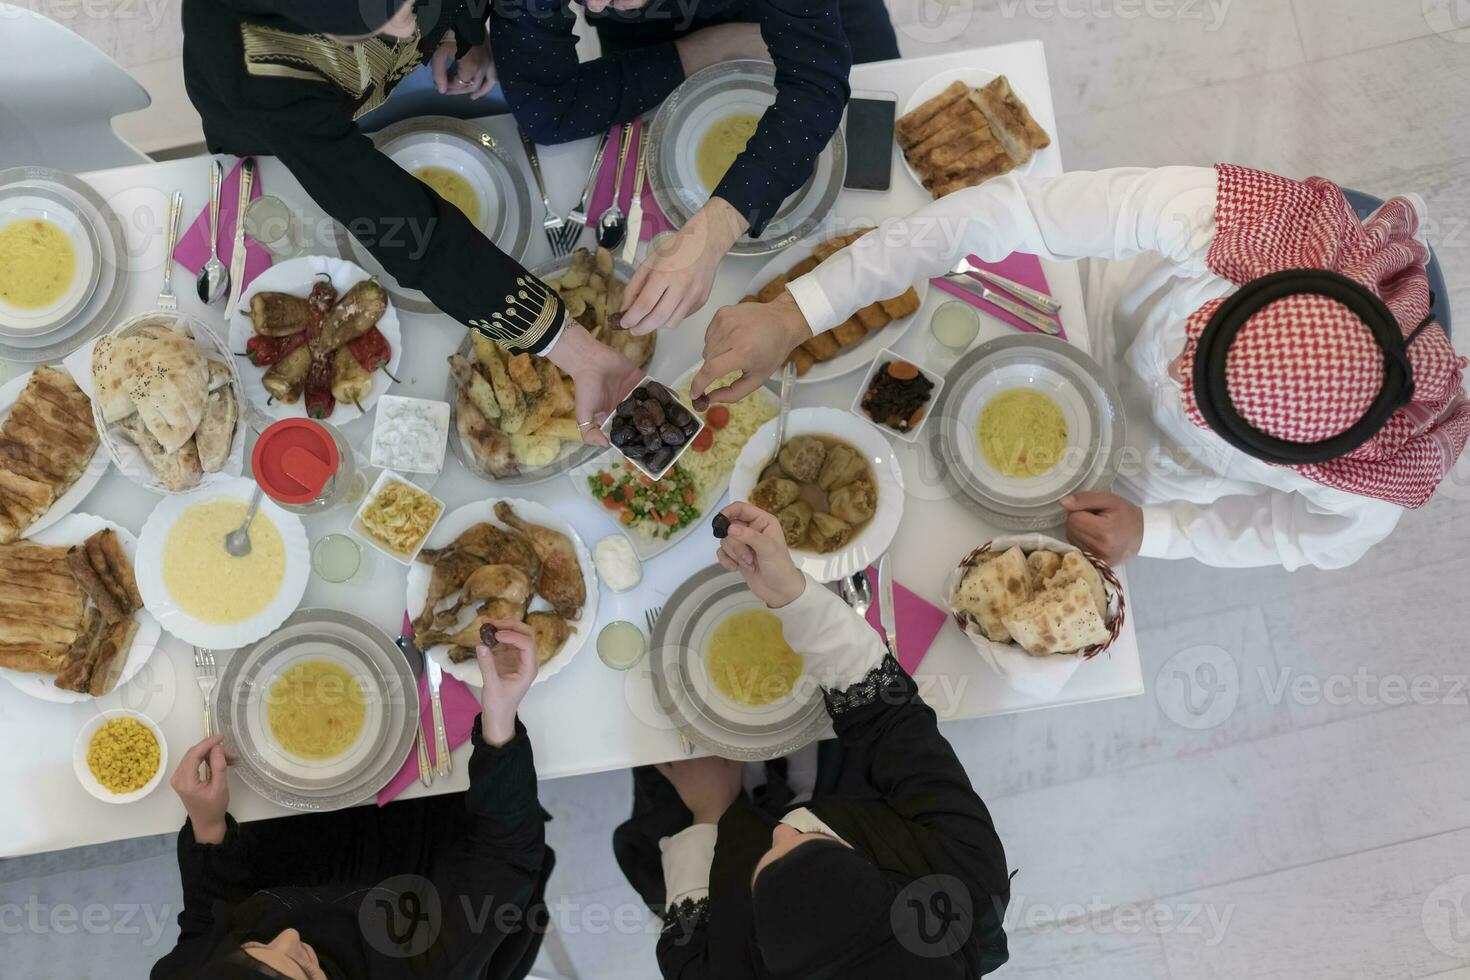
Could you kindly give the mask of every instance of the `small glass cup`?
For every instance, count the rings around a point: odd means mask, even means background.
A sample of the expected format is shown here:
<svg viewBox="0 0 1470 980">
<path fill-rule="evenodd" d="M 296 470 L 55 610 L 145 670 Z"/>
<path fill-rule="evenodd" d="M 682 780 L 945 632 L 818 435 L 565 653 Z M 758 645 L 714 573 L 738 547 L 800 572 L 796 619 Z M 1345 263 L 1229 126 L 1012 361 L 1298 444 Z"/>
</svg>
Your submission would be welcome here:
<svg viewBox="0 0 1470 980">
<path fill-rule="evenodd" d="M 246 233 L 278 258 L 287 259 L 303 254 L 305 247 L 300 220 L 295 211 L 282 199 L 268 195 L 263 195 L 248 204 L 244 211 L 243 220 Z"/>
<path fill-rule="evenodd" d="M 334 584 L 352 584 L 364 582 L 372 577 L 372 556 L 355 540 L 349 535 L 335 532 L 323 536 L 314 543 L 311 552 L 311 562 L 313 571 L 326 582 Z"/>
<path fill-rule="evenodd" d="M 605 665 L 615 670 L 625 671 L 631 669 L 645 658 L 648 648 L 648 640 L 641 629 L 631 622 L 621 620 L 610 623 L 601 630 L 597 638 L 596 644 L 599 657 Z"/>
<path fill-rule="evenodd" d="M 928 336 L 928 349 L 942 363 L 953 362 L 966 352 L 978 336 L 980 324 L 979 313 L 972 305 L 958 300 L 951 300 L 941 304 L 931 315 Z"/>
</svg>

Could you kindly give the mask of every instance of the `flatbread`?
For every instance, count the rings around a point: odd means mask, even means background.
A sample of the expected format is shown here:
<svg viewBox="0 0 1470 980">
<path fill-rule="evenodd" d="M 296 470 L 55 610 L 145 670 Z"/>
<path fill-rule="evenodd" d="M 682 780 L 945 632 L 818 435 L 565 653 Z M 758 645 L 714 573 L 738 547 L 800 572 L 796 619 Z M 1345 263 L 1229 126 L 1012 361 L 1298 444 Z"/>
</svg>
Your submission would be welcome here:
<svg viewBox="0 0 1470 980">
<path fill-rule="evenodd" d="M 223 468 L 229 457 L 238 416 L 238 406 L 232 389 L 225 387 L 209 392 L 204 414 L 195 435 L 195 442 L 201 466 L 205 473 L 216 472 Z"/>
<path fill-rule="evenodd" d="M 126 391 L 126 382 L 140 362 L 147 347 L 147 340 L 139 335 L 122 338 L 107 336 L 99 339 L 93 350 L 92 363 L 94 393 L 106 423 L 115 423 L 130 416 L 137 411 Z"/>
<path fill-rule="evenodd" d="M 166 452 L 171 453 L 180 449 L 194 434 L 204 414 L 209 387 L 209 371 L 206 359 L 193 338 L 176 331 L 171 331 L 166 335 L 143 341 L 147 345 L 137 371 L 123 384 L 144 424 Z"/>
<path fill-rule="evenodd" d="M 1028 577 L 1033 593 L 1040 591 L 1049 584 L 1048 580 L 1062 567 L 1063 559 L 1061 555 L 1055 552 L 1044 550 L 1037 550 L 1027 556 Z"/>
<path fill-rule="evenodd" d="M 953 599 L 954 608 L 972 615 L 988 639 L 998 643 L 1010 642 L 1011 636 L 1003 621 L 1005 614 L 1031 597 L 1025 557 L 1021 548 L 1017 546 L 970 569 L 962 580 Z"/>
<path fill-rule="evenodd" d="M 1048 589 L 1068 584 L 1079 579 L 1087 585 L 1095 607 L 1105 622 L 1108 617 L 1108 600 L 1106 590 L 1100 574 L 1095 566 L 1079 552 L 1070 552 L 1063 556 L 1057 570 L 1048 577 L 1044 584 Z"/>
<path fill-rule="evenodd" d="M 1062 586 L 1047 589 L 1007 612 L 1002 621 L 1012 639 L 1030 655 L 1041 656 L 1076 652 L 1084 648 L 1105 642 L 1109 636 L 1109 631 L 1095 605 L 1089 587 L 1080 577 Z"/>
</svg>

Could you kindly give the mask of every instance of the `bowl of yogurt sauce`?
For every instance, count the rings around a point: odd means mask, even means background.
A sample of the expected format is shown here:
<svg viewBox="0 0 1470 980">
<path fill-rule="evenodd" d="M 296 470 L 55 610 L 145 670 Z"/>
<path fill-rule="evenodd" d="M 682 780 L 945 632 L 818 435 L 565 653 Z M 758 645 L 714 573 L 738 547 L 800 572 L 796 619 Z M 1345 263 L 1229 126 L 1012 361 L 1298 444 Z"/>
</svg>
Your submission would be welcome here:
<svg viewBox="0 0 1470 980">
<path fill-rule="evenodd" d="M 437 474 L 443 469 L 449 430 L 450 405 L 442 401 L 384 394 L 377 403 L 370 457 L 371 465 L 401 472 Z"/>
</svg>

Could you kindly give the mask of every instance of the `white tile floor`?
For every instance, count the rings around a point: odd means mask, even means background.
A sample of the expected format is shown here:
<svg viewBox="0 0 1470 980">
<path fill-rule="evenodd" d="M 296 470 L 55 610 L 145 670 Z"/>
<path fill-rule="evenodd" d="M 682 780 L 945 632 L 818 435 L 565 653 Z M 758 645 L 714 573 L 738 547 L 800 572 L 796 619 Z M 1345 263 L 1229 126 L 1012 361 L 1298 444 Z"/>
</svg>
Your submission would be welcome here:
<svg viewBox="0 0 1470 980">
<path fill-rule="evenodd" d="M 1356 567 L 1336 573 L 1225 570 L 1143 561 L 1131 573 L 1149 694 L 1132 700 L 953 725 L 947 731 L 993 810 L 1017 876 L 1011 917 L 1012 961 L 999 975 L 1043 978 L 1470 978 L 1470 781 L 1463 748 L 1470 740 L 1465 591 L 1470 580 L 1470 462 L 1443 492 Z M 1418 189 L 1434 210 L 1433 238 L 1461 318 L 1460 347 L 1470 349 L 1470 21 L 1460 0 L 972 0 L 890 0 L 906 55 L 1033 37 L 1046 41 L 1065 157 L 1072 167 L 1236 160 L 1299 175 L 1317 172 L 1372 192 Z M 32 978 L 140 977 L 171 944 L 179 897 L 170 839 L 158 838 L 0 863 L 0 926 L 7 934 L 4 976 Z M 567 954 L 546 971 L 599 980 L 654 978 L 653 939 L 638 921 L 619 930 L 617 909 L 637 907 L 608 852 L 609 833 L 630 804 L 626 774 L 604 774 L 542 784 L 560 865 L 551 886 Z M 125 136 L 152 151 L 199 139 L 177 76 L 177 0 L 107 0 L 137 17 L 88 17 L 63 0 L 24 0 L 75 27 L 144 78 L 156 107 L 118 124 Z M 95 931 L 50 918 L 52 909 L 141 906 L 143 913 Z"/>
</svg>

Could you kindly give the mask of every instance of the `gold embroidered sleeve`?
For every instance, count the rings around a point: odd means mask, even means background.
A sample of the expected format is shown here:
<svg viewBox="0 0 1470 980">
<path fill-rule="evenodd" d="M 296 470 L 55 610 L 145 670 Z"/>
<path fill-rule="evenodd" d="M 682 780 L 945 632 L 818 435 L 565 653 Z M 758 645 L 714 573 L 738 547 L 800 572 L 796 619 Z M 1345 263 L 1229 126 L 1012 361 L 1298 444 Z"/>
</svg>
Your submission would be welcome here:
<svg viewBox="0 0 1470 980">
<path fill-rule="evenodd" d="M 504 306 L 483 317 L 470 320 L 469 325 L 495 340 L 518 351 L 540 351 L 551 343 L 564 317 L 564 306 L 558 294 L 527 272 L 515 278 L 515 291 L 504 296 Z"/>
</svg>

